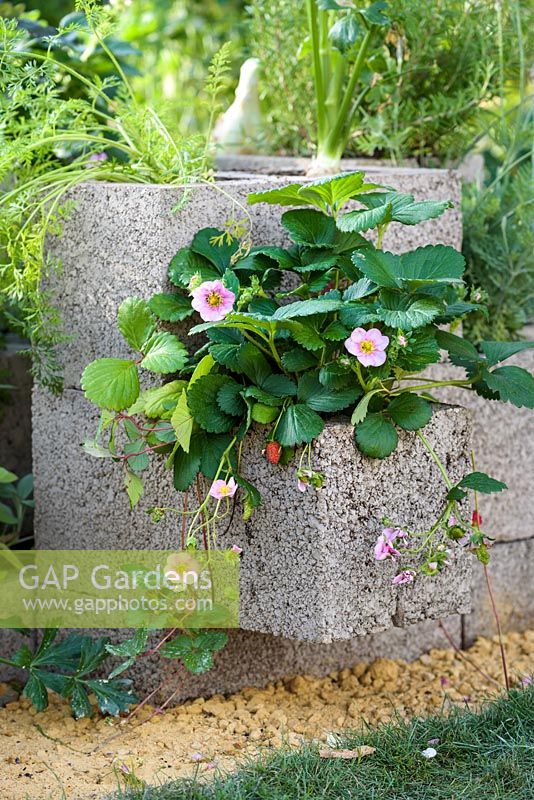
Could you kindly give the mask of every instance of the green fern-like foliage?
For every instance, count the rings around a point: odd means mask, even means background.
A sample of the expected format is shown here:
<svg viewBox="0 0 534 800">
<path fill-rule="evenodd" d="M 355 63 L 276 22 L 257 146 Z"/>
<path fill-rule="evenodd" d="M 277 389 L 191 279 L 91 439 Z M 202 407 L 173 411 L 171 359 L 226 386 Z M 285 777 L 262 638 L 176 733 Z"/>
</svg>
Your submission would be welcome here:
<svg viewBox="0 0 534 800">
<path fill-rule="evenodd" d="M 53 349 L 62 339 L 60 319 L 42 288 L 43 279 L 57 266 L 46 255 L 45 242 L 47 234 L 61 234 L 62 220 L 73 208 L 68 192 L 86 179 L 185 185 L 202 177 L 208 169 L 208 154 L 205 136 L 180 137 L 168 128 L 156 110 L 137 101 L 123 66 L 108 46 L 107 39 L 112 29 L 112 9 L 87 2 L 83 7 L 95 38 L 112 68 L 110 76 L 86 75 L 61 56 L 70 50 L 69 39 L 62 30 L 48 40 L 48 51 L 31 50 L 31 36 L 13 20 L 0 19 L 0 183 L 4 190 L 0 200 L 0 311 L 6 311 L 11 325 L 31 340 L 34 372 L 40 383 L 56 391 L 61 387 L 60 368 Z M 224 52 L 213 65 L 206 101 L 213 106 L 221 81 L 220 76 L 227 68 L 227 57 Z M 67 89 L 73 81 L 84 91 L 71 97 Z"/>
<path fill-rule="evenodd" d="M 529 52 L 528 32 L 533 29 L 531 5 L 524 0 L 505 0 L 497 6 L 484 0 L 437 0 L 431 3 L 415 3 L 411 0 L 396 0 L 388 4 L 388 15 L 392 22 L 383 46 L 368 58 L 363 78 L 370 86 L 354 120 L 352 135 L 345 155 L 383 157 L 399 161 L 415 157 L 421 161 L 454 159 L 464 155 L 478 128 L 481 103 L 499 94 L 503 83 L 517 76 L 523 52 Z M 253 53 L 263 61 L 262 96 L 269 122 L 267 129 L 272 150 L 294 154 L 312 152 L 315 141 L 311 55 L 306 39 L 306 21 L 305 4 L 290 4 L 282 0 L 251 0 L 250 40 Z"/>
</svg>

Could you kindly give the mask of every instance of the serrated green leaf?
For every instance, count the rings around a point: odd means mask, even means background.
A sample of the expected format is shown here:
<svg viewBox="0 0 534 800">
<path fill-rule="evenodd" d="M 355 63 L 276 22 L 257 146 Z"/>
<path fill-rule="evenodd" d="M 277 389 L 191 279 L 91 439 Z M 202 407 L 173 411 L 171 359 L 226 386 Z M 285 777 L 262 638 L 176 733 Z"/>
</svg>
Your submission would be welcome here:
<svg viewBox="0 0 534 800">
<path fill-rule="evenodd" d="M 173 482 L 174 488 L 178 491 L 183 492 L 187 491 L 195 479 L 200 469 L 201 459 L 201 454 L 203 438 L 195 435 L 190 438 L 188 450 L 178 449 L 174 457 L 173 466 Z"/>
<path fill-rule="evenodd" d="M 217 395 L 217 402 L 222 411 L 232 416 L 240 416 L 246 411 L 246 405 L 241 395 L 244 389 L 243 385 L 234 381 L 230 381 L 222 386 Z"/>
<path fill-rule="evenodd" d="M 141 366 L 146 369 L 159 374 L 166 374 L 179 371 L 183 368 L 187 360 L 188 354 L 184 346 L 177 337 L 170 333 L 164 331 L 155 333 L 145 342 L 143 351 L 145 356 L 141 362 Z"/>
<path fill-rule="evenodd" d="M 524 350 L 534 348 L 534 342 L 521 341 L 513 342 L 483 341 L 480 346 L 486 357 L 486 366 L 493 366 Z"/>
<path fill-rule="evenodd" d="M 354 252 L 352 255 L 352 260 L 356 267 L 371 281 L 378 286 L 388 288 L 400 288 L 402 284 L 400 277 L 400 257 L 387 251 L 383 251 L 368 247 Z"/>
<path fill-rule="evenodd" d="M 295 396 L 297 392 L 297 388 L 294 382 L 288 377 L 282 374 L 270 374 L 261 384 L 261 388 L 266 392 L 277 397 L 286 397 Z"/>
<path fill-rule="evenodd" d="M 48 693 L 45 684 L 38 676 L 33 673 L 30 673 L 30 677 L 26 683 L 22 694 L 29 699 L 37 711 L 44 711 L 48 706 Z"/>
<path fill-rule="evenodd" d="M 400 276 L 403 281 L 420 284 L 430 282 L 461 282 L 461 277 L 465 268 L 465 259 L 463 255 L 452 247 L 439 244 L 437 245 L 427 245 L 403 254 L 400 258 L 401 268 Z"/>
<path fill-rule="evenodd" d="M 129 408 L 129 413 L 143 413 L 148 417 L 152 419 L 169 419 L 172 415 L 173 409 L 178 401 L 187 383 L 182 380 L 174 380 L 161 386 L 146 390 L 140 395 L 134 406 L 135 411 Z"/>
<path fill-rule="evenodd" d="M 211 433 L 226 433 L 235 425 L 235 419 L 222 411 L 217 401 L 217 397 L 220 390 L 225 384 L 232 382 L 231 377 L 212 373 L 198 379 L 189 389 L 187 395 L 188 406 L 194 418 L 203 429 Z"/>
<path fill-rule="evenodd" d="M 374 293 L 377 289 L 376 285 L 367 278 L 362 278 L 353 283 L 343 292 L 343 301 L 353 301 L 361 299 Z"/>
<path fill-rule="evenodd" d="M 336 222 L 337 226 L 341 231 L 356 232 L 364 232 L 391 220 L 391 204 L 386 204 L 369 209 L 351 211 L 339 217 Z"/>
<path fill-rule="evenodd" d="M 350 366 L 337 362 L 330 362 L 320 369 L 318 376 L 321 385 L 336 389 L 342 389 L 353 384 L 356 380 L 355 375 Z"/>
<path fill-rule="evenodd" d="M 194 309 L 192 308 L 190 299 L 185 296 L 177 294 L 162 293 L 152 296 L 149 302 L 150 310 L 161 320 L 175 323 L 185 319 L 194 313 Z"/>
<path fill-rule="evenodd" d="M 284 368 L 289 372 L 297 372 L 305 370 L 316 365 L 317 361 L 316 357 L 311 353 L 299 347 L 290 350 L 282 354 L 281 359 Z"/>
<path fill-rule="evenodd" d="M 415 394 L 408 392 L 404 392 L 392 400 L 387 409 L 387 411 L 397 425 L 405 430 L 412 431 L 417 430 L 425 426 L 430 420 L 432 416 L 432 408 L 430 403 L 423 398 Z"/>
<path fill-rule="evenodd" d="M 81 387 L 84 391 L 86 397 L 100 407 L 119 411 L 130 407 L 138 397 L 140 389 L 137 367 L 134 361 L 111 358 L 103 358 L 92 362 L 84 369 L 81 379 Z"/>
<path fill-rule="evenodd" d="M 294 321 L 288 321 L 283 324 L 292 333 L 292 338 L 300 345 L 307 350 L 315 351 L 324 348 L 325 342 L 322 337 L 316 329 L 311 323 L 301 323 Z"/>
<path fill-rule="evenodd" d="M 298 385 L 298 399 L 314 411 L 323 412 L 334 412 L 343 410 L 353 403 L 362 393 L 361 388 L 356 385 L 352 387 L 337 390 L 332 387 L 322 385 L 317 374 L 309 373 L 302 376 Z"/>
<path fill-rule="evenodd" d="M 351 417 L 351 422 L 353 426 L 355 426 L 362 422 L 366 417 L 368 413 L 369 404 L 372 398 L 379 390 L 375 390 L 365 394 L 361 399 L 355 408 Z"/>
<path fill-rule="evenodd" d="M 283 213 L 281 220 L 281 224 L 296 244 L 320 248 L 332 246 L 335 240 L 336 226 L 334 219 L 318 210 L 310 209 L 298 209 Z"/>
<path fill-rule="evenodd" d="M 125 474 L 125 487 L 130 503 L 130 508 L 133 509 L 137 504 L 141 498 L 144 492 L 144 488 L 142 479 L 132 471 L 126 469 Z"/>
<path fill-rule="evenodd" d="M 443 311 L 443 302 L 429 297 L 424 297 L 414 300 L 413 297 L 386 290 L 381 294 L 381 303 L 378 307 L 376 313 L 378 318 L 390 327 L 402 329 L 408 331 L 427 325 Z"/>
<path fill-rule="evenodd" d="M 501 401 L 509 402 L 518 407 L 534 408 L 534 377 L 525 369 L 515 366 L 504 366 L 496 368 L 492 371 L 484 371 L 482 378 L 483 382 L 488 386 L 491 391 L 497 393 Z"/>
<path fill-rule="evenodd" d="M 125 682 L 118 680 L 105 680 L 93 679 L 87 681 L 87 686 L 94 694 L 101 712 L 113 716 L 117 716 L 122 712 L 128 711 L 129 707 L 137 702 L 137 698 L 131 690 L 125 687 Z"/>
<path fill-rule="evenodd" d="M 190 246 L 191 250 L 207 259 L 218 271 L 222 277 L 222 275 L 226 269 L 230 267 L 232 256 L 237 252 L 239 245 L 238 241 L 234 239 L 229 243 L 225 239 L 222 245 L 212 243 L 212 240 L 221 236 L 224 232 L 218 229 L 212 228 L 204 228 L 195 235 Z"/>
<path fill-rule="evenodd" d="M 255 345 L 249 341 L 240 347 L 238 358 L 238 365 L 239 371 L 245 374 L 251 381 L 257 385 L 262 386 L 264 382 L 272 372 L 271 366 L 265 357 Z"/>
<path fill-rule="evenodd" d="M 485 473 L 475 471 L 463 477 L 457 484 L 457 486 L 465 489 L 469 489 L 486 494 L 490 494 L 500 492 L 508 488 L 506 484 L 489 476 Z"/>
<path fill-rule="evenodd" d="M 306 405 L 302 404 L 297 404 L 289 407 L 282 415 L 277 428 L 276 437 L 277 441 L 284 446 L 289 447 L 306 442 L 310 442 L 320 434 L 324 427 L 324 423 L 320 416 Z"/>
<path fill-rule="evenodd" d="M 333 320 L 322 332 L 322 336 L 329 341 L 341 341 L 349 337 L 351 331 L 346 328 L 341 322 L 340 320 Z"/>
<path fill-rule="evenodd" d="M 363 422 L 359 423 L 355 429 L 355 438 L 358 446 L 362 453 L 368 457 L 382 459 L 387 457 L 396 449 L 398 442 L 398 434 L 393 424 L 380 413 L 372 413 L 367 415 Z"/>
<path fill-rule="evenodd" d="M 170 282 L 181 288 L 187 289 L 193 276 L 200 276 L 201 281 L 215 280 L 220 278 L 220 272 L 208 261 L 200 255 L 194 252 L 189 248 L 181 248 L 172 259 L 169 266 L 168 274 Z"/>
<path fill-rule="evenodd" d="M 299 301 L 280 307 L 273 315 L 273 320 L 283 320 L 311 316 L 311 315 L 327 313 L 338 310 L 344 307 L 343 301 L 329 298 L 321 299 L 317 298 L 303 301 Z"/>
<path fill-rule="evenodd" d="M 147 302 L 137 297 L 129 297 L 120 304 L 118 312 L 118 328 L 128 344 L 136 351 L 141 351 L 144 343 L 155 331 L 155 319 L 151 311 Z"/>
<path fill-rule="evenodd" d="M 391 204 L 391 220 L 409 225 L 414 225 L 426 220 L 441 216 L 453 204 L 449 201 L 435 201 L 431 200 L 421 201 L 415 201 L 413 195 L 392 191 L 394 192 L 372 193 L 361 198 L 361 202 L 371 209 L 382 207 L 386 204 Z"/>
<path fill-rule="evenodd" d="M 271 205 L 292 206 L 301 206 L 310 204 L 311 201 L 300 195 L 299 191 L 303 185 L 298 183 L 294 183 L 281 188 L 260 192 L 247 194 L 247 204 L 254 204 L 264 202 Z"/>
<path fill-rule="evenodd" d="M 70 693 L 70 701 L 74 716 L 77 719 L 92 716 L 93 710 L 86 691 L 82 684 L 78 681 L 74 681 Z"/>
<path fill-rule="evenodd" d="M 187 392 L 184 390 L 181 395 L 171 417 L 171 423 L 176 435 L 176 440 L 183 450 L 187 453 L 189 452 L 189 447 L 194 424 L 194 420 L 187 403 Z"/>
<path fill-rule="evenodd" d="M 448 352 L 450 361 L 457 366 L 472 368 L 479 362 L 480 358 L 479 354 L 474 345 L 467 340 L 446 331 L 438 330 L 435 335 L 438 343 L 440 347 Z"/>
</svg>

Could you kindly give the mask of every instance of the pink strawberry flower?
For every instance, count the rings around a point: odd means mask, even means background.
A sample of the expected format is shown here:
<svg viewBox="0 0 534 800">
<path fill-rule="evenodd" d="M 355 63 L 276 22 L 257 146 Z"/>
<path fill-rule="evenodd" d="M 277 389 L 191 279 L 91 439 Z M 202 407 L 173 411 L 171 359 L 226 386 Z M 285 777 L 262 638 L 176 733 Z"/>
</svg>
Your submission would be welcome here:
<svg viewBox="0 0 534 800">
<path fill-rule="evenodd" d="M 392 579 L 392 584 L 397 585 L 407 584 L 413 582 L 416 574 L 414 570 L 404 570 Z"/>
<path fill-rule="evenodd" d="M 478 511 L 474 510 L 472 514 L 472 525 L 475 527 L 481 527 L 483 523 L 482 517 Z"/>
<path fill-rule="evenodd" d="M 300 478 L 297 478 L 297 487 L 299 491 L 303 493 L 306 492 L 308 484 Z"/>
<path fill-rule="evenodd" d="M 399 551 L 392 546 L 396 538 L 394 529 L 388 528 L 387 527 L 379 537 L 375 545 L 374 552 L 374 556 L 376 560 L 381 561 L 389 557 L 395 558 L 400 555 Z"/>
<path fill-rule="evenodd" d="M 232 476 L 227 482 L 221 479 L 214 481 L 210 489 L 209 494 L 216 499 L 220 500 L 233 497 L 238 489 L 237 484 Z"/>
<path fill-rule="evenodd" d="M 233 544 L 231 548 L 231 551 L 239 555 L 243 552 L 242 548 L 237 545 Z"/>
<path fill-rule="evenodd" d="M 380 330 L 373 328 L 367 331 L 362 328 L 357 328 L 352 331 L 351 335 L 345 342 L 345 347 L 351 354 L 356 356 L 361 365 L 377 367 L 383 364 L 386 359 L 386 349 L 389 343 L 389 337 L 381 334 Z"/>
<path fill-rule="evenodd" d="M 196 288 L 191 291 L 192 299 L 192 306 L 200 315 L 204 321 L 218 321 L 223 319 L 227 314 L 231 312 L 236 298 L 234 293 L 230 290 L 226 288 L 220 280 L 206 281 Z"/>
</svg>

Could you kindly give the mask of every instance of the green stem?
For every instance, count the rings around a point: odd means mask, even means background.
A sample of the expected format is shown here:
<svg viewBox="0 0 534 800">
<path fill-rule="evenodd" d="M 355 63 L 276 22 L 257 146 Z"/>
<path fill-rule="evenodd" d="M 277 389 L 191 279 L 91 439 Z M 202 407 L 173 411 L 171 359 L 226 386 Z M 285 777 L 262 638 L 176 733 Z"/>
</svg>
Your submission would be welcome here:
<svg viewBox="0 0 534 800">
<path fill-rule="evenodd" d="M 355 62 L 352 71 L 334 127 L 330 131 L 326 139 L 324 149 L 326 154 L 331 154 L 345 149 L 346 143 L 351 130 L 344 130 L 350 114 L 353 95 L 365 62 L 366 55 L 373 35 L 373 26 L 366 33 L 362 42 Z"/>
<path fill-rule="evenodd" d="M 434 449 L 430 444 L 428 440 L 420 430 L 417 430 L 416 433 L 418 437 L 422 442 L 436 464 L 442 475 L 445 483 L 448 489 L 452 489 L 453 484 L 448 475 L 444 466 L 439 457 Z"/>
<path fill-rule="evenodd" d="M 318 137 L 318 143 L 324 140 L 326 125 L 324 79 L 322 68 L 320 46 L 320 32 L 318 20 L 318 11 L 315 0 L 307 0 L 308 23 L 312 47 L 313 63 L 314 83 L 316 104 Z"/>
<path fill-rule="evenodd" d="M 470 386 L 474 380 L 470 380 L 462 380 L 440 381 L 434 381 L 419 385 L 420 386 L 413 386 L 409 387 L 410 392 L 449 386 Z M 406 389 L 401 388 L 390 393 L 393 396 L 403 393 Z"/>
</svg>

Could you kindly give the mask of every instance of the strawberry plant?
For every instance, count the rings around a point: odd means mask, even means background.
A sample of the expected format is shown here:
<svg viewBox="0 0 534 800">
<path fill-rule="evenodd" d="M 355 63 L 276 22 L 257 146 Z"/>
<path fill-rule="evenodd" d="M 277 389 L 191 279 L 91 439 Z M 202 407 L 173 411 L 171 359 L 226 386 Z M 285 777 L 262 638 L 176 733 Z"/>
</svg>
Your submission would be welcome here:
<svg viewBox="0 0 534 800">
<path fill-rule="evenodd" d="M 355 172 L 250 195 L 248 203 L 268 203 L 287 207 L 280 218 L 290 243 L 287 247 L 242 245 L 227 232 L 206 228 L 172 258 L 168 274 L 175 291 L 146 300 L 128 298 L 119 308 L 119 327 L 129 346 L 142 355 L 134 358 L 97 360 L 86 367 L 81 381 L 87 397 L 103 410 L 97 437 L 85 444 L 89 453 L 121 463 L 132 507 L 143 497 L 142 475 L 153 457 L 163 457 L 186 501 L 176 509 L 166 503 L 150 511 L 155 521 L 172 512 L 183 518 L 182 545 L 211 547 L 217 527 L 239 495 L 247 520 L 261 501 L 261 492 L 241 475 L 241 444 L 253 426 L 265 430 L 265 455 L 275 469 L 292 461 L 297 448 L 296 477 L 300 490 L 320 489 L 325 477 L 313 469 L 312 446 L 330 417 L 344 415 L 354 428 L 354 445 L 365 457 L 383 459 L 395 453 L 401 431 L 415 432 L 439 467 L 448 489 L 438 520 L 426 532 L 407 532 L 389 525 L 376 547 L 376 559 L 424 554 L 420 565 L 409 564 L 396 583 L 409 582 L 417 572 L 432 575 L 447 567 L 447 550 L 441 539 L 460 540 L 482 560 L 486 560 L 488 538 L 465 515 L 460 504 L 467 492 L 499 492 L 505 485 L 475 470 L 454 486 L 423 432 L 433 413 L 434 391 L 443 386 L 457 385 L 491 400 L 534 408 L 534 377 L 525 370 L 502 362 L 533 343 L 484 341 L 479 349 L 453 332 L 462 318 L 473 312 L 484 313 L 484 307 L 470 297 L 463 282 L 464 256 L 453 248 L 441 244 L 424 246 L 399 255 L 382 249 L 383 235 L 391 223 L 412 225 L 441 216 L 450 205 L 447 201 L 416 201 L 413 196 L 365 181 L 363 173 Z M 158 324 L 180 321 L 199 313 L 189 334 L 206 336 L 204 345 L 189 354 L 176 335 L 158 329 Z M 425 375 L 426 368 L 439 361 L 444 350 L 452 363 L 466 370 L 464 376 L 441 381 Z M 171 381 L 140 391 L 138 369 L 172 376 Z"/>
</svg>

